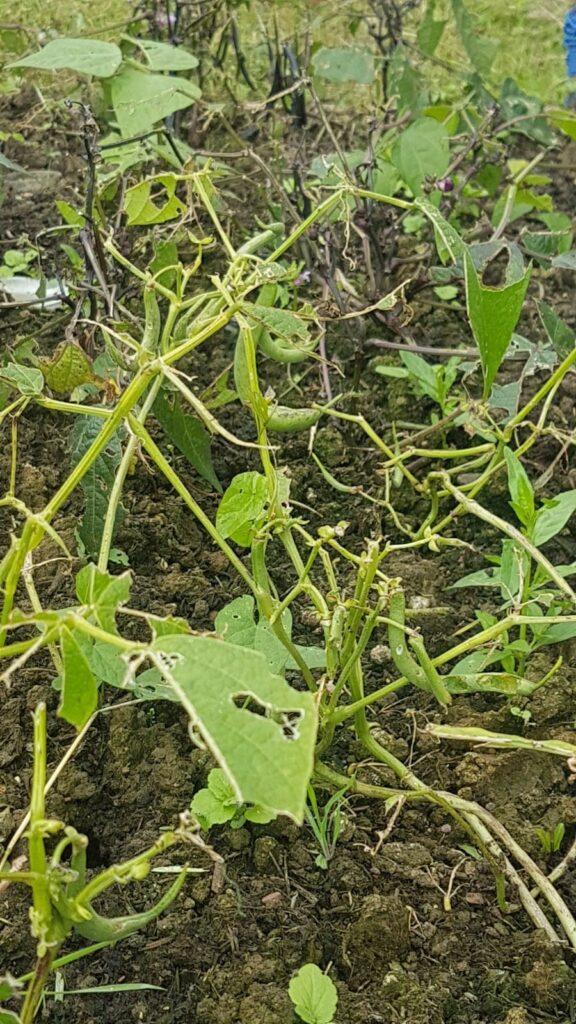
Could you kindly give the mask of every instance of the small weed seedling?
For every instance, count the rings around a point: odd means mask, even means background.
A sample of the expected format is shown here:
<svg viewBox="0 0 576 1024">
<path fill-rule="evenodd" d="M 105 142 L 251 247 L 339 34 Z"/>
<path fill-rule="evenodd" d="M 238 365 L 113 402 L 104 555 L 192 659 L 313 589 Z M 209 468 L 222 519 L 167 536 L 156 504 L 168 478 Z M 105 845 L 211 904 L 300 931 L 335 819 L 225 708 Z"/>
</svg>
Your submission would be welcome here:
<svg viewBox="0 0 576 1024">
<path fill-rule="evenodd" d="M 305 1024 L 334 1024 L 338 998 L 336 987 L 328 975 L 324 974 L 316 964 L 309 963 L 302 966 L 289 984 L 289 995 L 298 1016 Z"/>
<path fill-rule="evenodd" d="M 221 769 L 215 768 L 209 773 L 207 787 L 200 790 L 196 793 L 192 801 L 191 810 L 201 825 L 203 829 L 207 831 L 214 826 L 227 823 L 233 829 L 241 828 L 246 821 L 258 824 L 266 824 L 277 816 L 261 807 L 239 803 L 232 786 Z"/>
<path fill-rule="evenodd" d="M 560 850 L 565 834 L 565 826 L 563 822 L 559 822 L 554 828 L 546 828 L 538 827 L 535 831 L 545 854 L 549 855 L 557 852 Z"/>
<path fill-rule="evenodd" d="M 314 788 L 310 785 L 308 789 L 308 801 L 305 811 L 305 819 L 312 831 L 321 852 L 315 858 L 316 865 L 326 870 L 335 852 L 337 841 L 343 830 L 342 807 L 344 803 L 346 790 L 344 789 L 338 791 L 331 796 L 323 807 L 319 806 Z"/>
</svg>

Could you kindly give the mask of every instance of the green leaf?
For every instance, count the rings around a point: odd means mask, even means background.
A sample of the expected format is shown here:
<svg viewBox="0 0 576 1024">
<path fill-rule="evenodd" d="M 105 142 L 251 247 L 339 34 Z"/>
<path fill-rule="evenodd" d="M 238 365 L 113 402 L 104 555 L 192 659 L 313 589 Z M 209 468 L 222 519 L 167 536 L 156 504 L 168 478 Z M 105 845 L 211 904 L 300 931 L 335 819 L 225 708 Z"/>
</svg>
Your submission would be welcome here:
<svg viewBox="0 0 576 1024">
<path fill-rule="evenodd" d="M 417 41 L 419 47 L 425 55 L 431 57 L 435 52 L 442 36 L 447 22 L 444 20 L 436 20 L 435 17 L 436 4 L 437 0 L 428 0 L 426 11 L 418 30 L 417 35 Z"/>
<path fill-rule="evenodd" d="M 477 19 L 470 13 L 461 0 L 452 0 L 452 6 L 457 29 L 466 52 L 470 61 L 476 70 L 484 77 L 488 75 L 499 47 L 498 42 L 486 36 L 483 30 L 479 25 Z"/>
<path fill-rule="evenodd" d="M 175 242 L 171 239 L 164 241 L 160 241 L 156 244 L 154 257 L 149 266 L 150 272 L 155 275 L 156 282 L 170 289 L 176 281 L 176 268 L 179 262 L 178 252 L 178 248 Z"/>
<path fill-rule="evenodd" d="M 362 49 L 342 47 L 338 48 L 321 47 L 313 56 L 312 61 L 315 74 L 327 80 L 340 83 L 353 81 L 359 84 L 370 85 L 375 77 L 375 65 L 373 56 L 370 52 Z"/>
<path fill-rule="evenodd" d="M 465 254 L 465 244 L 458 233 L 427 197 L 416 197 L 415 206 L 422 210 L 434 227 L 437 250 L 442 263 L 447 263 L 450 259 L 453 263 Z"/>
<path fill-rule="evenodd" d="M 500 581 L 496 573 L 496 568 L 486 570 L 480 570 L 466 575 L 450 585 L 447 589 L 452 589 L 472 587 L 500 587 Z"/>
<path fill-rule="evenodd" d="M 203 424 L 194 416 L 183 410 L 181 397 L 177 395 L 168 396 L 165 391 L 161 391 L 156 398 L 153 408 L 153 412 L 169 438 L 201 476 L 219 492 L 223 490 L 213 465 L 211 450 L 211 438 Z"/>
<path fill-rule="evenodd" d="M 37 368 L 25 366 L 15 363 L 9 363 L 5 366 L 0 367 L 0 380 L 4 380 L 23 395 L 28 396 L 33 396 L 41 394 L 44 386 L 44 378 L 42 372 Z"/>
<path fill-rule="evenodd" d="M 576 510 L 576 489 L 565 492 L 561 492 L 552 499 L 546 501 L 543 507 L 538 510 L 531 539 L 537 548 L 546 543 L 560 532 L 566 525 Z"/>
<path fill-rule="evenodd" d="M 230 538 L 236 543 L 245 547 L 249 547 L 257 531 L 265 519 L 265 511 L 268 501 L 268 487 L 265 477 L 257 472 L 246 472 L 237 475 L 225 492 L 220 502 L 216 518 L 216 527 L 224 538 Z"/>
<path fill-rule="evenodd" d="M 552 111 L 549 116 L 551 122 L 553 126 L 572 139 L 576 139 L 576 114 L 564 110 Z"/>
<path fill-rule="evenodd" d="M 286 670 L 293 670 L 298 668 L 286 648 L 275 634 L 269 622 L 263 617 L 255 622 L 255 600 L 251 595 L 245 595 L 234 600 L 227 605 L 217 614 L 214 625 L 215 631 L 227 642 L 257 651 L 264 656 L 271 670 L 276 674 L 283 675 Z M 295 645 L 309 668 L 325 668 L 325 649 L 318 647 L 307 647 Z M 288 608 L 282 614 L 282 625 L 290 639 L 292 634 L 292 616 Z"/>
<path fill-rule="evenodd" d="M 565 269 L 576 270 L 576 251 L 570 251 L 570 252 L 554 257 L 552 261 L 552 266 Z"/>
<path fill-rule="evenodd" d="M 536 299 L 536 304 L 539 316 L 549 341 L 553 346 L 556 352 L 563 358 L 574 348 L 576 337 L 574 332 L 556 313 L 553 308 L 543 301 Z"/>
<path fill-rule="evenodd" d="M 21 1024 L 20 1018 L 16 1014 L 11 1011 L 5 1010 L 0 1009 L 0 1024 Z"/>
<path fill-rule="evenodd" d="M 422 193 L 422 186 L 426 177 L 435 178 L 442 176 L 448 168 L 450 158 L 447 128 L 432 118 L 422 117 L 417 119 L 403 131 L 392 150 L 392 160 L 402 178 L 416 197 Z"/>
<path fill-rule="evenodd" d="M 109 633 L 117 633 L 115 617 L 117 609 L 128 602 L 131 588 L 131 573 L 127 571 L 117 576 L 99 570 L 94 564 L 90 563 L 82 568 L 76 576 L 76 592 L 79 602 L 88 608 L 94 616 L 96 623 Z"/>
<path fill-rule="evenodd" d="M 111 491 L 122 455 L 122 446 L 119 436 L 115 434 L 84 476 L 80 484 L 85 502 L 84 512 L 78 530 L 78 534 L 89 556 L 97 555 L 99 549 Z M 90 447 L 102 428 L 102 421 L 95 417 L 86 415 L 77 417 L 71 432 L 70 443 L 73 464 L 76 465 Z M 121 525 L 124 513 L 123 507 L 119 503 L 116 515 L 115 530 Z"/>
<path fill-rule="evenodd" d="M 309 327 L 307 323 L 291 312 L 273 307 L 249 303 L 244 303 L 242 308 L 244 312 L 260 326 L 264 326 L 268 331 L 286 341 L 294 343 L 298 342 L 303 343 L 309 342 Z"/>
<path fill-rule="evenodd" d="M 114 75 L 122 61 L 122 53 L 116 44 L 93 39 L 71 38 L 60 38 L 50 42 L 38 52 L 13 62 L 7 67 L 29 67 L 37 69 L 50 70 L 68 69 L 83 74 L 104 78 Z"/>
<path fill-rule="evenodd" d="M 117 122 L 122 136 L 126 138 L 144 133 L 162 120 L 178 110 L 189 107 L 202 93 L 194 84 L 181 77 L 156 74 L 127 67 L 113 78 L 110 88 L 111 100 Z"/>
<path fill-rule="evenodd" d="M 181 71 L 195 69 L 199 64 L 198 58 L 182 47 L 146 39 L 133 39 L 134 44 L 143 51 L 151 71 Z"/>
<path fill-rule="evenodd" d="M 397 109 L 399 113 L 410 111 L 415 117 L 426 104 L 428 96 L 422 76 L 412 65 L 406 47 L 399 42 L 395 47 L 388 65 L 387 74 L 387 91 L 390 98 L 397 97 Z"/>
<path fill-rule="evenodd" d="M 98 697 L 98 684 L 82 649 L 75 636 L 67 627 L 63 627 L 61 633 L 61 649 L 63 662 L 61 700 L 58 712 L 59 716 L 80 730 L 86 723 L 96 709 Z"/>
<path fill-rule="evenodd" d="M 475 268 L 470 253 L 466 249 L 465 258 L 465 275 L 468 316 L 479 351 L 484 379 L 484 398 L 489 395 L 494 379 L 509 345 L 521 312 L 530 277 L 530 269 L 517 279 L 499 288 L 484 285 Z"/>
<path fill-rule="evenodd" d="M 513 451 L 506 446 L 504 453 L 508 475 L 508 486 L 512 501 L 512 506 L 523 526 L 530 530 L 534 519 L 535 509 L 534 491 L 531 483 L 522 464 Z"/>
<path fill-rule="evenodd" d="M 291 980 L 289 984 L 289 996 L 294 1005 L 297 1015 L 307 1024 L 332 1024 L 336 1010 L 338 999 L 336 987 L 330 978 L 322 972 L 316 964 L 309 963 L 304 965 Z"/>
<path fill-rule="evenodd" d="M 231 785 L 237 802 L 256 804 L 276 814 L 286 814 L 301 824 L 303 819 L 307 788 L 312 769 L 317 723 L 315 700 L 312 694 L 296 692 L 280 677 L 271 673 L 264 657 L 258 653 L 206 636 L 174 636 L 160 638 L 149 649 L 149 656 L 189 715 L 195 732 L 212 753 Z"/>
<path fill-rule="evenodd" d="M 46 382 L 51 389 L 57 394 L 68 394 L 76 387 L 94 380 L 94 375 L 90 359 L 79 345 L 73 342 L 63 342 L 55 350 L 50 360 L 41 360 L 42 368 Z"/>
<path fill-rule="evenodd" d="M 126 190 L 123 207 L 127 217 L 128 226 L 139 225 L 148 225 L 165 223 L 178 217 L 186 211 L 186 204 L 176 196 L 177 178 L 172 174 L 162 174 L 146 179 Z"/>
</svg>

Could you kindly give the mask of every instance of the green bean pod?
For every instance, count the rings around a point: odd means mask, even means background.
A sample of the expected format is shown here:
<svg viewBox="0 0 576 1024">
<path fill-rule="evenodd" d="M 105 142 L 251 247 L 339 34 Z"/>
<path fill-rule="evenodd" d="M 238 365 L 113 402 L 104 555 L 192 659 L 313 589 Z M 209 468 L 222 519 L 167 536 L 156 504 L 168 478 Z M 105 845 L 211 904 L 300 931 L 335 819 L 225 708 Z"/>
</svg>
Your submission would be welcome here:
<svg viewBox="0 0 576 1024">
<path fill-rule="evenodd" d="M 392 659 L 399 672 L 414 686 L 432 693 L 441 704 L 447 704 L 451 702 L 451 697 L 446 688 L 442 679 L 437 673 L 420 641 L 416 641 L 414 645 L 418 661 L 413 658 L 408 649 L 407 638 L 404 626 L 405 622 L 405 601 L 404 592 L 400 590 L 394 593 L 390 599 L 388 614 L 389 618 L 388 631 L 388 638 Z"/>
<path fill-rule="evenodd" d="M 287 364 L 298 363 L 308 359 L 311 354 L 315 351 L 318 341 L 314 339 L 306 345 L 296 345 L 281 338 L 276 338 L 274 341 L 266 329 L 262 328 L 258 331 L 257 338 L 258 346 L 265 355 L 277 362 Z"/>
<path fill-rule="evenodd" d="M 157 351 L 160 338 L 161 326 L 161 315 L 157 295 L 153 288 L 147 287 L 144 290 L 144 299 L 145 323 L 142 344 L 143 349 L 148 352 L 153 352 Z"/>
<path fill-rule="evenodd" d="M 277 405 L 271 409 L 266 425 L 266 429 L 273 432 L 284 432 L 286 433 L 297 432 L 309 429 L 318 422 L 323 413 L 322 409 L 302 408 L 294 408 Z"/>
<path fill-rule="evenodd" d="M 237 255 L 245 255 L 252 254 L 256 252 L 267 244 L 275 240 L 278 236 L 282 234 L 284 230 L 284 225 L 280 222 L 274 222 L 269 227 L 245 242 L 237 251 Z"/>
<path fill-rule="evenodd" d="M 246 346 L 242 328 L 238 333 L 234 351 L 234 357 L 233 372 L 235 389 L 242 403 L 249 405 L 252 397 L 248 364 L 246 356 Z"/>
</svg>

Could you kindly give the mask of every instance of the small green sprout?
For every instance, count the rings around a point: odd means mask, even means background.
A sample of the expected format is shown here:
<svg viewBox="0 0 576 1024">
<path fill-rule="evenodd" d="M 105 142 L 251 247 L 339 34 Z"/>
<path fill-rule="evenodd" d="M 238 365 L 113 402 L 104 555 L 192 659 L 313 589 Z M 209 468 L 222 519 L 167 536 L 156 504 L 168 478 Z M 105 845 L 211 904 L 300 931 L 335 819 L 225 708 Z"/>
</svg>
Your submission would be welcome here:
<svg viewBox="0 0 576 1024">
<path fill-rule="evenodd" d="M 535 831 L 545 854 L 552 854 L 558 852 L 562 844 L 565 833 L 565 826 L 563 822 L 559 822 L 554 828 L 549 828 L 537 827 Z"/>
<path fill-rule="evenodd" d="M 330 978 L 320 970 L 316 964 L 309 963 L 302 966 L 289 984 L 289 996 L 294 1005 L 296 1013 L 305 1024 L 333 1024 L 338 998 L 336 987 Z"/>
<path fill-rule="evenodd" d="M 276 815 L 265 808 L 257 805 L 250 805 L 239 803 L 235 793 L 223 770 L 216 768 L 209 773 L 207 786 L 196 793 L 191 804 L 191 810 L 199 822 L 203 830 L 207 831 L 214 826 L 228 823 L 232 829 L 241 828 L 246 821 L 258 824 L 265 824 L 275 819 Z"/>
</svg>

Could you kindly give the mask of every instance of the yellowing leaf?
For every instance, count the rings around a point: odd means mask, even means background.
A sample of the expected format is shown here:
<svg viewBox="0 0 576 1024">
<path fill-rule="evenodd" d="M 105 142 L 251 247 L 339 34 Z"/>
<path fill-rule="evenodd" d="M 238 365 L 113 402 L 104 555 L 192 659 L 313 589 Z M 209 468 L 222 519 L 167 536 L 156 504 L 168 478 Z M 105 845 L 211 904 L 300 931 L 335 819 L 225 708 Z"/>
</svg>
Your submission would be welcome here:
<svg viewBox="0 0 576 1024">
<path fill-rule="evenodd" d="M 75 387 L 94 380 L 91 362 L 85 352 L 76 344 L 72 342 L 63 342 L 57 347 L 50 360 L 42 360 L 41 363 L 46 383 L 56 394 L 65 394 L 73 391 Z"/>
</svg>

